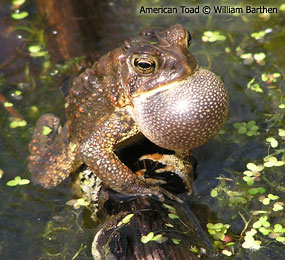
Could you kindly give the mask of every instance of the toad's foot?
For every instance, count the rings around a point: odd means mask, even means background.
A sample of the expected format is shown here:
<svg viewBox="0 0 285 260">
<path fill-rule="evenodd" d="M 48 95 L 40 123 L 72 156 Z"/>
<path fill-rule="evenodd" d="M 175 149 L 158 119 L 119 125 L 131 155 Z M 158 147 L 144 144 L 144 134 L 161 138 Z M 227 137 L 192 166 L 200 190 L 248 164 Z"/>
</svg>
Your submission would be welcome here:
<svg viewBox="0 0 285 260">
<path fill-rule="evenodd" d="M 166 167 L 160 168 L 155 170 L 156 173 L 172 172 L 174 173 L 181 178 L 189 194 L 191 194 L 192 189 L 191 188 L 191 184 L 193 181 L 193 169 L 192 165 L 175 156 L 176 155 L 172 155 L 160 154 L 156 153 L 154 154 L 148 154 L 143 156 L 138 160 L 149 160 L 163 164 Z M 151 182 L 155 182 L 155 180 L 151 178 Z"/>
<path fill-rule="evenodd" d="M 72 144 L 69 140 L 67 127 L 62 128 L 59 119 L 52 114 L 44 114 L 39 119 L 35 130 L 34 131 L 33 138 L 29 145 L 30 154 L 28 167 L 32 175 L 33 182 L 41 185 L 46 188 L 52 188 L 58 184 L 67 177 L 74 167 L 76 145 Z"/>
</svg>

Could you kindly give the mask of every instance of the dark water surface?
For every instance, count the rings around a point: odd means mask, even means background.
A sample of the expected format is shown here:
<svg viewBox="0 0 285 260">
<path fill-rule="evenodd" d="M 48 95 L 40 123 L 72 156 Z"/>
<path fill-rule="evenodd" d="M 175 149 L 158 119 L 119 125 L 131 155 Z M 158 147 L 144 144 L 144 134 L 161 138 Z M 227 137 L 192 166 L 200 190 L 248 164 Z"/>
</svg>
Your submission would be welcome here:
<svg viewBox="0 0 285 260">
<path fill-rule="evenodd" d="M 196 57 L 200 66 L 208 68 L 221 76 L 227 86 L 230 97 L 230 106 L 229 117 L 223 132 L 205 145 L 193 152 L 198 162 L 196 186 L 198 201 L 207 205 L 216 212 L 219 222 L 231 224 L 231 236 L 235 238 L 236 243 L 232 258 L 237 259 L 280 259 L 285 256 L 284 244 L 278 242 L 259 233 L 256 238 L 263 243 L 259 250 L 242 248 L 243 240 L 238 238 L 245 225 L 240 215 L 250 220 L 252 210 L 266 210 L 271 222 L 271 227 L 277 223 L 285 225 L 283 210 L 271 214 L 272 209 L 258 201 L 257 197 L 247 198 L 247 202 L 229 206 L 229 198 L 225 195 L 228 190 L 246 192 L 249 188 L 242 178 L 248 162 L 262 164 L 265 156 L 275 153 L 278 160 L 284 160 L 285 149 L 284 141 L 278 134 L 279 129 L 285 129 L 284 110 L 280 104 L 285 103 L 284 92 L 285 44 L 285 12 L 279 9 L 283 1 L 275 1 L 266 6 L 277 7 L 279 13 L 270 15 L 246 14 L 235 15 L 229 14 L 204 15 L 201 10 L 204 5 L 214 6 L 205 1 L 194 1 L 186 6 L 200 6 L 200 13 L 195 15 L 185 14 L 162 15 L 154 14 L 137 14 L 141 6 L 150 7 L 150 1 L 141 1 L 137 3 L 138 8 L 124 8 L 129 1 L 106 1 L 109 8 L 104 17 L 118 17 L 120 24 L 112 24 L 112 19 L 106 19 L 95 44 L 88 39 L 83 39 L 87 48 L 94 52 L 94 56 L 106 52 L 122 43 L 124 39 L 133 36 L 143 28 L 153 26 L 167 27 L 176 23 L 181 23 L 191 32 L 193 39 L 191 51 Z M 2 0 L 0 8 L 0 99 L 2 103 L 0 109 L 0 168 L 4 173 L 0 183 L 0 259 L 72 259 L 81 247 L 86 246 L 75 259 L 92 259 L 90 247 L 97 224 L 91 222 L 88 210 L 81 209 L 77 210 L 65 205 L 67 201 L 75 197 L 70 180 L 51 190 L 47 190 L 32 184 L 10 187 L 5 184 L 17 176 L 28 179 L 32 178 L 27 168 L 28 146 L 37 118 L 48 111 L 64 118 L 64 105 L 63 94 L 57 82 L 57 77 L 65 69 L 50 62 L 48 54 L 44 54 L 34 57 L 28 47 L 33 45 L 40 46 L 42 51 L 47 51 L 46 43 L 43 37 L 44 26 L 39 13 L 36 1 L 27 1 L 19 10 L 28 12 L 28 16 L 20 20 L 12 19 L 13 7 L 10 1 Z M 278 195 L 280 202 L 284 201 L 284 166 L 265 168 L 267 175 L 251 187 L 263 187 L 266 191 L 265 196 L 270 193 Z M 253 119 L 259 127 L 259 135 L 238 134 L 233 126 L 234 122 L 247 122 Z M 229 179 L 223 192 L 224 200 L 210 197 L 210 192 L 220 183 L 216 178 L 222 175 Z M 226 37 L 212 42 L 205 42 L 205 31 L 217 32 Z M 278 140 L 278 147 L 272 149 L 266 140 L 269 136 Z M 268 74 L 279 73 L 276 79 L 261 80 L 264 73 Z M 180 7 L 180 1 L 165 1 L 165 6 Z M 15 117 L 26 121 L 21 126 L 15 127 Z M 252 33 L 264 31 L 262 38 L 253 38 Z M 261 92 L 249 89 L 254 83 L 259 84 Z M 228 5 L 225 1 L 217 1 L 215 6 Z M 236 2 L 236 6 L 246 6 L 245 2 Z M 264 54 L 265 58 L 261 60 L 255 54 Z M 154 2 L 153 7 L 162 5 Z M 248 5 L 255 6 L 251 0 Z M 256 81 L 248 85 L 251 80 Z M 250 227 L 254 221 L 248 223 Z"/>
</svg>

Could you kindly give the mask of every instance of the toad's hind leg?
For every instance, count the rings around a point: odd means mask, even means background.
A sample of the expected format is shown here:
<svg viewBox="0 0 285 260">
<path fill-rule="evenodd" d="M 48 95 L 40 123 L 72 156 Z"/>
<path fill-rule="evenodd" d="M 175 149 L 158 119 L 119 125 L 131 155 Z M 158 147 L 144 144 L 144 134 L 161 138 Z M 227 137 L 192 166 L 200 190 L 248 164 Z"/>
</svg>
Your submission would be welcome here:
<svg viewBox="0 0 285 260">
<path fill-rule="evenodd" d="M 59 119 L 52 114 L 44 114 L 39 119 L 35 130 L 34 131 L 33 138 L 29 145 L 30 154 L 28 167 L 32 175 L 33 182 L 41 185 L 46 188 L 51 188 L 57 185 L 65 179 L 75 167 L 76 163 L 76 145 L 71 143 L 69 139 L 67 126 L 61 127 Z"/>
</svg>

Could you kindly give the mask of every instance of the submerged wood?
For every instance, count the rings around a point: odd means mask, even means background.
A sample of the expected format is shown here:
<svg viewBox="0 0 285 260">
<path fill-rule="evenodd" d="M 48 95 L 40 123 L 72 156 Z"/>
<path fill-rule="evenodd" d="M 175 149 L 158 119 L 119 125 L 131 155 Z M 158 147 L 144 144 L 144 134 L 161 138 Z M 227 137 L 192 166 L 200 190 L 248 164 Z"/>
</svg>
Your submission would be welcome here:
<svg viewBox="0 0 285 260">
<path fill-rule="evenodd" d="M 191 197 L 186 193 L 179 197 L 185 202 L 182 204 L 175 200 L 171 200 L 167 199 L 162 202 L 153 197 L 138 197 L 122 195 L 114 192 L 108 188 L 96 185 L 96 177 L 88 170 L 82 178 L 88 181 L 81 185 L 85 198 L 91 202 L 94 215 L 94 220 L 101 222 L 96 231 L 92 245 L 92 254 L 95 259 L 120 259 L 133 260 L 137 259 L 144 260 L 161 260 L 167 259 L 171 260 L 192 259 L 212 259 L 215 253 L 213 246 L 196 217 L 191 210 Z M 159 237 L 144 244 L 143 236 L 151 235 L 153 231 L 153 238 Z M 206 221 L 208 215 L 204 209 L 202 218 Z"/>
<path fill-rule="evenodd" d="M 157 260 L 162 259 L 175 259 L 179 260 L 184 259 L 210 259 L 214 256 L 214 251 L 211 243 L 202 229 L 198 221 L 186 204 L 182 205 L 176 202 L 165 201 L 169 205 L 174 208 L 171 210 L 158 201 L 151 198 L 131 198 L 126 201 L 126 197 L 122 200 L 112 194 L 106 203 L 105 210 L 104 221 L 97 232 L 94 239 L 92 247 L 92 252 L 94 259 L 153 259 Z M 154 236 L 162 235 L 161 239 L 144 243 L 141 240 L 143 236 L 147 236 L 150 232 L 154 232 Z M 128 214 L 134 214 L 128 223 L 123 224 L 122 221 Z"/>
</svg>

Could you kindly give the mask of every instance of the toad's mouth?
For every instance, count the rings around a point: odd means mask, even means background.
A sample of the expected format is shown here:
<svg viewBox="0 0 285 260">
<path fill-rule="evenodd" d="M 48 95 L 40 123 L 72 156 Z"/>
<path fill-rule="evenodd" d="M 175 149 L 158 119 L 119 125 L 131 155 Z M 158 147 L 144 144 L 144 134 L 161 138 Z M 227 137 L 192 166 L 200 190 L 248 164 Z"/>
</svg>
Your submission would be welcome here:
<svg viewBox="0 0 285 260">
<path fill-rule="evenodd" d="M 167 91 L 168 89 L 172 89 L 183 85 L 188 83 L 187 82 L 192 78 L 195 78 L 200 69 L 197 64 L 197 66 L 193 74 L 187 75 L 186 75 L 182 78 L 177 79 L 172 81 L 173 82 L 169 82 L 157 84 L 157 86 L 156 87 L 149 90 L 144 90 L 142 91 L 138 90 L 132 94 L 132 98 L 135 99 L 139 97 L 140 98 L 146 98 L 149 96 L 155 95 L 156 93 L 161 92 Z"/>
</svg>

